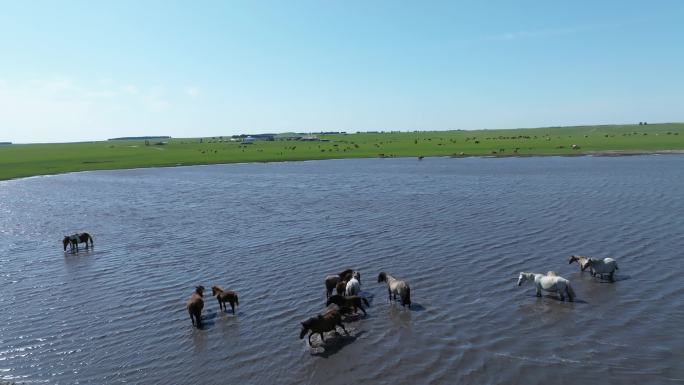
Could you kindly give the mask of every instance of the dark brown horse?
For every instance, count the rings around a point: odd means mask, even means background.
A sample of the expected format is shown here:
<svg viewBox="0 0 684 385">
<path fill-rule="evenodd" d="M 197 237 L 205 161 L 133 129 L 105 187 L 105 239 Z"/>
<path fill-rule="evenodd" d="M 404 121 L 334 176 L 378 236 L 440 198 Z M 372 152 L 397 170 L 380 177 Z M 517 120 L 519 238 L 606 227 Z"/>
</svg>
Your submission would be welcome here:
<svg viewBox="0 0 684 385">
<path fill-rule="evenodd" d="M 345 293 L 347 282 L 346 280 L 343 280 L 337 283 L 336 289 L 337 295 L 344 295 Z"/>
<path fill-rule="evenodd" d="M 212 296 L 215 296 L 217 298 L 219 305 L 221 311 L 225 311 L 226 307 L 225 303 L 229 301 L 232 311 L 232 313 L 235 314 L 235 305 L 239 305 L 238 294 L 233 291 L 225 291 L 221 288 L 217 286 L 212 286 Z"/>
<path fill-rule="evenodd" d="M 203 300 L 203 295 L 204 287 L 200 285 L 201 286 L 197 286 L 195 290 L 186 304 L 188 312 L 192 321 L 192 325 L 198 328 L 201 328 L 201 313 L 204 305 Z"/>
<path fill-rule="evenodd" d="M 64 251 L 66 251 L 67 246 L 71 245 L 69 250 L 78 252 L 78 243 L 86 243 L 86 250 L 89 247 L 88 242 L 90 242 L 90 246 L 93 247 L 93 241 L 92 237 L 89 233 L 83 232 L 85 233 L 79 233 L 73 234 L 69 236 L 64 236 L 63 243 Z"/>
<path fill-rule="evenodd" d="M 326 276 L 325 280 L 326 292 L 326 298 L 332 294 L 333 289 L 336 289 L 338 294 L 344 294 L 347 282 L 353 277 L 354 271 L 353 269 L 347 269 L 342 272 L 336 275 L 332 275 Z M 357 271 L 359 281 L 360 283 L 360 275 Z M 344 286 L 340 286 L 343 282 Z"/>
<path fill-rule="evenodd" d="M 311 331 L 308 338 L 308 342 L 311 347 L 311 338 L 314 333 L 319 333 L 323 342 L 325 342 L 323 334 L 324 332 L 333 331 L 337 334 L 339 334 L 336 329 L 337 325 L 341 327 L 348 336 L 349 334 L 342 323 L 342 318 L 340 312 L 337 310 L 330 310 L 325 313 L 312 317 L 301 323 L 302 328 L 300 334 L 300 339 L 304 338 L 307 332 Z"/>
<path fill-rule="evenodd" d="M 329 297 L 325 305 L 328 306 L 332 303 L 336 304 L 341 308 L 353 308 L 355 314 L 360 308 L 363 312 L 366 316 L 366 311 L 362 305 L 362 300 L 366 306 L 370 306 L 366 298 L 361 297 L 357 296 L 350 296 L 334 295 Z"/>
</svg>

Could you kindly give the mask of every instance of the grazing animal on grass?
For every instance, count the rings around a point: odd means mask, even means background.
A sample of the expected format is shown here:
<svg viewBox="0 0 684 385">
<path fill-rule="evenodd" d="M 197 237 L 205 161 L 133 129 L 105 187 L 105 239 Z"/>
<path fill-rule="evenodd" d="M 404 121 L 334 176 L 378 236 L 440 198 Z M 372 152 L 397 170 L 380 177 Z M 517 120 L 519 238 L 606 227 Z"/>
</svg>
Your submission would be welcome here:
<svg viewBox="0 0 684 385">
<path fill-rule="evenodd" d="M 599 274 L 603 279 L 603 274 L 609 274 L 609 281 L 614 281 L 614 274 L 618 267 L 617 263 L 614 259 L 610 258 L 598 259 L 593 258 L 589 258 L 587 262 L 586 266 L 591 269 L 592 276 Z"/>
<path fill-rule="evenodd" d="M 407 304 L 409 308 L 411 307 L 410 288 L 408 284 L 405 281 L 399 280 L 384 272 L 380 272 L 378 276 L 378 283 L 387 282 L 390 303 L 394 297 L 395 301 L 398 294 L 402 304 L 404 308 Z"/>
<path fill-rule="evenodd" d="M 351 279 L 347 282 L 345 289 L 345 294 L 346 296 L 350 296 L 357 295 L 360 291 L 360 275 L 358 272 L 354 272 Z"/>
<path fill-rule="evenodd" d="M 85 233 L 78 233 L 70 235 L 64 236 L 63 241 L 63 248 L 65 252 L 68 245 L 70 247 L 70 251 L 74 251 L 78 252 L 78 243 L 86 243 L 86 249 L 90 248 L 89 247 L 88 242 L 90 242 L 90 246 L 93 247 L 93 241 L 92 237 L 89 233 L 83 232 Z"/>
<path fill-rule="evenodd" d="M 556 292 L 559 296 L 561 301 L 565 301 L 565 294 L 567 294 L 569 301 L 573 301 L 575 297 L 575 294 L 568 280 L 559 276 L 552 272 L 547 273 L 546 275 L 540 274 L 521 272 L 518 281 L 518 286 L 521 286 L 525 282 L 530 281 L 534 283 L 536 290 L 536 294 L 539 298 L 542 296 L 541 291 Z"/>
<path fill-rule="evenodd" d="M 362 297 L 356 296 L 349 296 L 333 295 L 329 297 L 325 305 L 328 306 L 332 303 L 336 304 L 341 308 L 353 308 L 355 314 L 360 308 L 365 316 L 367 313 L 362 305 L 362 301 L 366 306 L 370 306 L 370 305 L 367 299 Z"/>
<path fill-rule="evenodd" d="M 349 334 L 342 322 L 342 317 L 339 311 L 332 309 L 323 314 L 312 317 L 301 323 L 302 328 L 300 332 L 300 339 L 303 339 L 306 334 L 310 331 L 308 339 L 309 346 L 311 346 L 311 338 L 314 333 L 319 333 L 323 342 L 325 342 L 323 332 L 334 331 L 338 334 L 335 327 L 340 326 L 348 336 Z"/>
<path fill-rule="evenodd" d="M 235 305 L 239 305 L 239 301 L 237 292 L 231 291 L 225 291 L 218 286 L 212 286 L 212 296 L 215 296 L 217 298 L 219 305 L 221 311 L 225 311 L 226 307 L 225 303 L 229 301 L 232 311 L 232 313 L 235 314 Z"/>
<path fill-rule="evenodd" d="M 572 255 L 569 259 L 569 264 L 572 264 L 573 262 L 577 262 L 582 272 L 587 268 L 587 262 L 590 259 L 584 256 L 580 256 Z"/>
<path fill-rule="evenodd" d="M 200 285 L 196 287 L 195 292 L 193 292 L 189 300 L 187 301 L 186 306 L 192 322 L 192 325 L 200 329 L 202 324 L 201 319 L 201 314 L 204 304 L 203 299 L 203 295 L 204 287 Z"/>
</svg>

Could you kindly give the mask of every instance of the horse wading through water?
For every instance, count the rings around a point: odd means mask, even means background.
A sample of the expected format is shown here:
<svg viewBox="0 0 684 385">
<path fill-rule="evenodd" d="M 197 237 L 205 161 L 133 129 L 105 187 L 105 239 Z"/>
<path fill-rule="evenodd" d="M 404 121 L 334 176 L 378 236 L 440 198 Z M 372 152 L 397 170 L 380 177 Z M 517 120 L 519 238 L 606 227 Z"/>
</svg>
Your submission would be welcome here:
<svg viewBox="0 0 684 385">
<path fill-rule="evenodd" d="M 598 259 L 593 258 L 589 258 L 585 266 L 591 270 L 592 276 L 596 276 L 597 273 L 603 278 L 603 274 L 609 274 L 609 281 L 614 281 L 614 274 L 618 267 L 617 263 L 614 259 L 610 258 Z"/>
<path fill-rule="evenodd" d="M 330 310 L 325 313 L 312 317 L 301 323 L 302 328 L 300 332 L 300 339 L 303 339 L 307 332 L 310 332 L 308 339 L 309 346 L 311 346 L 311 338 L 314 333 L 319 333 L 323 342 L 325 342 L 323 332 L 334 331 L 339 334 L 336 329 L 337 325 L 341 327 L 348 336 L 349 334 L 342 323 L 342 318 L 340 312 L 337 310 Z"/>
<path fill-rule="evenodd" d="M 347 269 L 342 272 L 336 275 L 330 275 L 326 276 L 325 280 L 326 294 L 327 299 L 332 293 L 333 289 L 337 289 L 337 294 L 344 294 L 346 287 L 347 282 L 351 279 L 354 271 L 351 269 Z M 342 286 L 340 292 L 340 286 L 343 282 L 345 286 Z"/>
<path fill-rule="evenodd" d="M 195 292 L 193 292 L 189 300 L 187 301 L 186 306 L 192 322 L 192 325 L 198 328 L 202 327 L 201 326 L 201 313 L 204 305 L 203 300 L 203 295 L 204 287 L 200 285 L 196 287 Z"/>
<path fill-rule="evenodd" d="M 89 247 L 88 242 L 90 242 L 90 247 L 93 247 L 93 240 L 92 236 L 88 233 L 84 232 L 85 233 L 78 233 L 66 236 L 64 236 L 63 241 L 63 247 L 65 252 L 68 245 L 71 249 L 69 250 L 78 252 L 78 243 L 86 243 L 86 249 L 90 248 Z"/>
<path fill-rule="evenodd" d="M 378 276 L 378 283 L 386 282 L 388 286 L 389 299 L 391 303 L 393 295 L 395 301 L 397 296 L 398 294 L 403 307 L 407 305 L 411 308 L 410 289 L 408 284 L 404 281 L 399 280 L 384 272 L 380 272 Z"/>
<path fill-rule="evenodd" d="M 366 306 L 370 306 L 370 305 L 367 299 L 362 297 L 356 296 L 350 296 L 333 295 L 328 298 L 325 306 L 329 306 L 332 302 L 341 308 L 352 308 L 355 314 L 360 308 L 366 316 L 366 311 L 362 305 L 362 301 Z"/>
<path fill-rule="evenodd" d="M 518 286 L 521 286 L 525 282 L 529 281 L 533 282 L 536 288 L 536 297 L 542 297 L 541 291 L 556 292 L 559 296 L 561 301 L 565 300 L 565 294 L 567 294 L 569 301 L 573 301 L 575 296 L 574 290 L 572 288 L 570 282 L 566 279 L 558 276 L 553 272 L 549 271 L 546 275 L 541 274 L 521 272 L 518 281 Z"/>
<path fill-rule="evenodd" d="M 239 305 L 238 294 L 233 291 L 225 291 L 218 286 L 212 286 L 212 295 L 216 297 L 218 301 L 219 305 L 221 311 L 225 311 L 226 307 L 225 303 L 229 302 L 234 316 L 235 312 L 235 305 Z"/>
<path fill-rule="evenodd" d="M 360 273 L 355 271 L 354 273 L 353 271 L 352 277 L 347 283 L 345 289 L 345 295 L 348 296 L 353 296 L 359 294 L 360 290 Z"/>
<path fill-rule="evenodd" d="M 572 264 L 573 262 L 577 262 L 582 272 L 587 268 L 587 262 L 590 259 L 584 256 L 580 256 L 572 255 L 569 259 L 569 264 Z"/>
</svg>

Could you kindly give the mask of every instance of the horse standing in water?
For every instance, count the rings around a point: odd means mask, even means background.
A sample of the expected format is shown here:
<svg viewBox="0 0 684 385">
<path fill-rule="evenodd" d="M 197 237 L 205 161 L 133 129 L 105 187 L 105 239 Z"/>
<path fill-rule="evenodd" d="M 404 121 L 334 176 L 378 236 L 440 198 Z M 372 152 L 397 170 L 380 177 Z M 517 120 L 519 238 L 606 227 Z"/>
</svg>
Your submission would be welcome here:
<svg viewBox="0 0 684 385">
<path fill-rule="evenodd" d="M 303 339 L 307 332 L 310 332 L 308 339 L 309 346 L 311 346 L 311 338 L 313 334 L 318 333 L 320 334 L 322 342 L 325 342 L 323 333 L 329 331 L 335 331 L 336 334 L 339 334 L 336 329 L 337 325 L 341 327 L 348 336 L 350 334 L 345 328 L 342 322 L 342 318 L 340 312 L 337 310 L 329 310 L 324 314 L 320 314 L 314 317 L 312 317 L 301 323 L 302 328 L 300 334 L 300 339 Z"/>
<path fill-rule="evenodd" d="M 89 247 L 88 242 L 90 242 L 90 247 L 93 247 L 93 238 L 89 233 L 85 232 L 83 233 L 78 233 L 63 237 L 63 243 L 64 251 L 66 251 L 66 247 L 70 245 L 70 251 L 74 252 L 74 250 L 78 253 L 78 243 L 86 243 L 86 251 Z"/>
<path fill-rule="evenodd" d="M 226 311 L 226 302 L 230 303 L 233 315 L 235 315 L 235 305 L 239 305 L 239 301 L 237 292 L 231 291 L 225 291 L 218 286 L 212 286 L 212 295 L 216 297 L 218 301 L 219 305 L 221 311 Z"/>
<path fill-rule="evenodd" d="M 192 321 L 192 325 L 198 328 L 201 328 L 201 313 L 204 305 L 203 300 L 203 295 L 204 287 L 200 285 L 201 286 L 197 286 L 195 290 L 186 304 L 188 312 Z"/>
<path fill-rule="evenodd" d="M 559 296 L 561 301 L 565 300 L 565 294 L 567 294 L 569 301 L 573 302 L 575 295 L 574 291 L 571 286 L 570 281 L 562 277 L 556 275 L 554 272 L 550 271 L 546 275 L 533 273 L 521 272 L 518 281 L 518 286 L 521 286 L 525 282 L 530 281 L 534 283 L 536 290 L 536 297 L 542 297 L 541 291 L 556 292 Z"/>
<path fill-rule="evenodd" d="M 386 282 L 388 286 L 389 300 L 392 301 L 393 295 L 395 301 L 398 293 L 403 307 L 408 305 L 409 309 L 411 308 L 410 289 L 409 285 L 404 281 L 399 280 L 384 272 L 380 272 L 378 278 L 378 283 Z"/>
<path fill-rule="evenodd" d="M 351 269 L 347 269 L 342 272 L 338 274 L 334 275 L 330 275 L 326 276 L 325 280 L 326 292 L 326 298 L 331 297 L 333 289 L 337 288 L 340 284 L 340 282 L 344 282 L 345 286 L 342 289 L 341 293 L 339 289 L 337 290 L 338 294 L 343 294 L 346 287 L 346 283 L 351 279 L 354 271 Z"/>
</svg>

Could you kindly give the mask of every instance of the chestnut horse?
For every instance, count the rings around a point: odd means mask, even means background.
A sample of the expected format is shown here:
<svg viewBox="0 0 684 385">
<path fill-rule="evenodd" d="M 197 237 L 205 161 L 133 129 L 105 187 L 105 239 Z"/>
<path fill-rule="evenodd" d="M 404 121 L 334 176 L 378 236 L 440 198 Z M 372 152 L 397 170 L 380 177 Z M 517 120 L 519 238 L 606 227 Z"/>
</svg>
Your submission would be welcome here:
<svg viewBox="0 0 684 385">
<path fill-rule="evenodd" d="M 215 296 L 217 298 L 221 312 L 226 310 L 225 302 L 229 302 L 232 310 L 232 313 L 235 314 L 235 305 L 239 305 L 238 294 L 233 291 L 225 291 L 218 286 L 212 286 L 212 296 Z"/>
<path fill-rule="evenodd" d="M 321 315 L 322 314 L 312 317 L 301 323 L 302 328 L 300 332 L 300 339 L 303 339 L 307 332 L 310 332 L 308 339 L 309 346 L 311 346 L 311 338 L 314 333 L 319 333 L 323 342 L 325 342 L 323 334 L 324 332 L 333 331 L 337 334 L 339 334 L 336 329 L 337 325 L 341 327 L 348 336 L 349 334 L 342 323 L 342 318 L 339 311 L 332 309 Z"/>
<path fill-rule="evenodd" d="M 354 271 L 351 269 L 347 269 L 342 272 L 338 274 L 334 275 L 330 275 L 326 276 L 325 280 L 326 292 L 326 298 L 332 294 L 332 290 L 339 287 L 341 281 L 346 284 L 352 278 Z M 344 294 L 344 287 L 341 292 L 337 288 L 338 294 Z M 360 274 L 359 279 L 360 281 Z"/>
<path fill-rule="evenodd" d="M 201 313 L 204 305 L 203 300 L 203 295 L 204 287 L 200 285 L 196 287 L 195 292 L 193 292 L 190 298 L 186 303 L 187 309 L 191 319 L 192 325 L 198 328 L 201 328 Z"/>
</svg>

